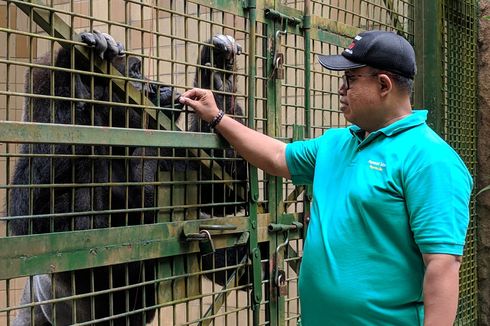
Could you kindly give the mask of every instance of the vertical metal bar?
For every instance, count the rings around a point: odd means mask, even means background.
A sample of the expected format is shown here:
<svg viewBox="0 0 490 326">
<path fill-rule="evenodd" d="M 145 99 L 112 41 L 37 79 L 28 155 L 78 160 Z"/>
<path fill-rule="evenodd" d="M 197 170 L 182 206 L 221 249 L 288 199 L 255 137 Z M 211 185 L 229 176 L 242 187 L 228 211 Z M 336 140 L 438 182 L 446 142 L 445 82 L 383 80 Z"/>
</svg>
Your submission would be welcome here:
<svg viewBox="0 0 490 326">
<path fill-rule="evenodd" d="M 258 233 L 257 210 L 259 194 L 258 175 L 257 168 L 249 164 L 250 189 L 249 210 L 249 228 L 250 232 L 249 243 L 249 251 L 251 256 L 252 266 L 252 287 L 251 298 L 253 314 L 253 325 L 259 325 L 260 303 L 262 299 L 261 264 L 261 258 L 260 251 L 258 247 Z M 248 123 L 249 128 L 255 129 L 255 113 L 256 77 L 257 68 L 256 65 L 256 0 L 249 0 L 247 5 L 248 9 L 249 35 L 248 45 L 249 49 L 248 66 Z"/>
<path fill-rule="evenodd" d="M 9 64 L 10 60 L 9 55 L 10 51 L 9 46 L 10 40 L 10 36 L 9 29 L 13 27 L 11 25 L 10 8 L 11 4 L 7 1 L 6 8 L 6 24 L 7 28 L 6 37 L 6 59 L 5 86 L 5 90 L 9 92 Z M 10 174 L 11 168 L 10 166 L 11 160 L 9 157 L 9 144 L 5 144 L 6 166 L 5 165 L 6 176 L 5 180 L 7 184 L 10 182 Z M 9 203 L 10 202 L 9 197 L 10 191 L 7 190 L 5 193 L 6 211 L 7 215 L 11 217 L 10 211 L 11 209 Z M 6 110 L 5 119 L 9 122 L 10 102 L 10 96 L 6 94 Z M 7 280 L 7 303 L 9 303 L 9 280 Z M 32 47 L 30 47 L 29 52 L 30 64 L 32 61 Z M 9 222 L 7 222 L 6 227 L 6 235 L 9 236 Z M 29 45 L 32 45 L 32 38 L 33 37 L 29 36 Z M 32 94 L 32 83 L 29 83 L 29 89 Z M 33 75 L 32 74 L 32 69 L 28 70 L 29 76 Z M 10 315 L 10 310 L 7 314 L 7 322 Z"/>
<path fill-rule="evenodd" d="M 277 110 L 276 103 L 276 96 L 280 95 L 277 91 L 277 80 L 272 76 L 275 72 L 273 63 L 275 35 L 277 28 L 275 20 L 269 19 L 266 23 L 267 44 L 266 49 L 267 56 L 266 61 L 266 73 L 267 79 L 266 88 L 267 100 L 265 132 L 270 136 L 275 136 L 276 132 L 276 126 L 275 114 Z M 269 281 L 266 287 L 266 299 L 268 302 L 265 313 L 267 322 L 271 325 L 278 325 L 277 313 L 278 309 L 278 300 L 276 290 L 272 278 L 274 274 L 274 266 L 270 262 L 269 267 Z M 277 214 L 276 187 L 277 185 L 276 178 L 268 175 L 267 180 L 268 206 L 271 222 L 276 224 Z M 269 260 L 273 259 L 277 245 L 277 238 L 275 234 L 269 236 Z M 263 4 L 268 8 L 275 8 L 275 0 L 266 0 Z"/>
<path fill-rule="evenodd" d="M 421 5 L 415 7 L 415 48 L 417 60 L 418 74 L 416 78 L 414 103 L 417 108 L 425 108 L 429 110 L 429 123 L 436 132 L 444 131 L 442 122 L 444 114 L 442 105 L 443 101 L 442 84 L 442 43 L 443 39 L 442 14 L 442 0 L 435 0 L 433 1 L 423 1 Z"/>
<path fill-rule="evenodd" d="M 303 27 L 304 31 L 304 67 L 304 77 L 305 97 L 304 101 L 305 123 L 305 134 L 306 138 L 310 138 L 311 115 L 311 60 L 311 0 L 305 0 L 304 9 Z"/>
<path fill-rule="evenodd" d="M 305 70 L 304 74 L 305 84 L 305 130 L 304 134 L 307 139 L 311 138 L 311 72 L 311 22 L 311 0 L 305 0 L 304 13 L 304 18 L 303 22 L 304 26 L 304 32 L 305 52 L 304 56 L 305 60 Z M 305 240 L 308 221 L 310 213 L 310 205 L 312 197 L 312 186 L 310 185 L 305 188 L 303 203 L 304 211 L 303 221 L 301 221 L 305 227 L 302 229 L 303 234 L 302 238 Z"/>
</svg>

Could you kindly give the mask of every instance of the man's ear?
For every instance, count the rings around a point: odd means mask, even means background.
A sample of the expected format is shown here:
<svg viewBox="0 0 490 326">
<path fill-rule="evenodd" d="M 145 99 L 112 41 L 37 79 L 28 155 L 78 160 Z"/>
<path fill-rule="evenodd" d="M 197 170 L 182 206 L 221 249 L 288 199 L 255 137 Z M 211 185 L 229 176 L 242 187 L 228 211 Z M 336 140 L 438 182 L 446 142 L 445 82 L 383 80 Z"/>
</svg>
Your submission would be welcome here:
<svg viewBox="0 0 490 326">
<path fill-rule="evenodd" d="M 381 95 L 384 96 L 391 92 L 392 91 L 394 86 L 392 81 L 387 74 L 384 74 L 382 73 L 378 75 L 378 80 L 380 85 Z"/>
</svg>

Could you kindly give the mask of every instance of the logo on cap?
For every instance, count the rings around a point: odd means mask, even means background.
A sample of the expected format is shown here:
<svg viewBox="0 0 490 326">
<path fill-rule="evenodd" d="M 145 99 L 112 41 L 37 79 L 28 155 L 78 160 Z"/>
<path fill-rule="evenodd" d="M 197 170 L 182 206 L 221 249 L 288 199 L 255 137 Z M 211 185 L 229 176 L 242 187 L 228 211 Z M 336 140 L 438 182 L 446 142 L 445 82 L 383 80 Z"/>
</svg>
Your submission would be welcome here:
<svg viewBox="0 0 490 326">
<path fill-rule="evenodd" d="M 362 36 L 357 35 L 354 39 L 354 41 L 343 51 L 349 53 L 349 54 L 353 54 L 352 48 L 353 49 L 356 45 L 356 41 L 360 41 L 362 38 Z"/>
</svg>

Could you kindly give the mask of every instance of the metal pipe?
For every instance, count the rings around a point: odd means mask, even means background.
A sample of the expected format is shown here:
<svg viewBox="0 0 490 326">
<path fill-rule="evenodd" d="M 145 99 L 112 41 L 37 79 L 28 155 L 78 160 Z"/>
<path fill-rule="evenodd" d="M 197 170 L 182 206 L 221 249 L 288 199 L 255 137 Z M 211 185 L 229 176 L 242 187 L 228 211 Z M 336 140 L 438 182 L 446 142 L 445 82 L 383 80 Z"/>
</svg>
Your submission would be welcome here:
<svg viewBox="0 0 490 326">
<path fill-rule="evenodd" d="M 305 126 L 304 133 L 306 138 L 311 138 L 311 72 L 311 0 L 305 0 L 304 13 L 303 30 L 304 28 L 304 46 L 305 50 L 304 61 L 305 69 L 304 67 L 305 93 L 304 106 L 305 122 Z"/>
<path fill-rule="evenodd" d="M 251 298 L 253 313 L 253 325 L 259 325 L 260 303 L 262 300 L 262 285 L 261 281 L 262 274 L 260 257 L 260 251 L 258 247 L 258 232 L 257 209 L 258 193 L 258 175 L 257 168 L 249 165 L 250 188 L 249 209 L 249 228 L 250 232 L 249 245 L 249 250 L 252 263 L 252 287 Z M 249 24 L 248 51 L 249 55 L 248 60 L 248 126 L 255 130 L 255 107 L 256 81 L 255 81 L 257 70 L 256 61 L 256 21 L 257 17 L 256 8 L 256 0 L 248 0 L 247 5 L 249 20 Z"/>
<path fill-rule="evenodd" d="M 275 20 L 283 21 L 284 20 L 293 25 L 299 25 L 301 24 L 301 20 L 299 18 L 286 15 L 277 11 L 273 9 L 267 8 L 269 9 L 265 9 L 264 13 L 266 17 Z"/>
</svg>

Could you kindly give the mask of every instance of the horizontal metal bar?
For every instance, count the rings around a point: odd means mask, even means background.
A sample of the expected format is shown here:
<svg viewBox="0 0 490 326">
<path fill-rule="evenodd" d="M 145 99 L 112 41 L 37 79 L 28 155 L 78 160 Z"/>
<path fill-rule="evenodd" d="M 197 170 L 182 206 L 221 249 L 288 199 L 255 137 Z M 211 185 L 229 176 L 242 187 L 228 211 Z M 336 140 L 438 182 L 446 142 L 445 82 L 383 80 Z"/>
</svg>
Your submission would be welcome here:
<svg viewBox="0 0 490 326">
<path fill-rule="evenodd" d="M 224 11 L 235 15 L 241 16 L 245 16 L 244 10 L 242 5 L 240 5 L 240 1 L 218 0 L 190 0 L 187 2 L 190 2 L 201 5 L 207 7 L 216 9 L 220 11 Z"/>
<path fill-rule="evenodd" d="M 199 148 L 206 148 L 217 149 L 226 147 L 226 143 L 219 137 L 215 134 L 190 132 L 140 129 L 118 128 L 58 124 L 0 121 L 0 142 L 11 143 L 37 143 L 85 145 L 129 146 L 158 147 Z"/>
<path fill-rule="evenodd" d="M 269 224 L 268 228 L 269 232 L 281 232 L 295 230 L 301 229 L 303 228 L 303 224 L 295 221 L 296 222 L 292 222 L 292 224 L 281 224 L 273 223 Z"/>
<path fill-rule="evenodd" d="M 232 224 L 237 226 L 236 230 L 224 231 L 213 235 L 213 241 L 216 249 L 234 246 L 239 240 L 237 231 L 246 232 L 248 228 L 248 216 L 232 217 L 162 223 L 124 227 L 52 233 L 0 238 L 0 248 L 10 248 L 0 252 L 0 280 L 16 278 L 24 276 L 89 268 L 156 258 L 161 258 L 200 252 L 198 243 L 188 243 L 182 235 L 184 227 L 199 230 L 199 224 Z M 270 222 L 270 214 L 258 214 L 258 242 L 268 241 L 269 237 L 267 227 Z M 290 240 L 298 239 L 300 235 L 295 233 L 289 235 Z"/>
<path fill-rule="evenodd" d="M 343 48 L 348 46 L 352 42 L 352 38 L 362 30 L 360 29 L 334 21 L 317 16 L 313 16 L 312 18 L 311 39 L 335 45 Z"/>
<path fill-rule="evenodd" d="M 237 228 L 237 226 L 232 224 L 202 224 L 204 225 L 200 225 L 200 230 L 220 230 L 218 231 L 225 230 L 236 230 Z"/>
<path fill-rule="evenodd" d="M 195 228 L 198 229 L 203 220 L 192 220 L 194 221 L 162 223 L 147 225 L 54 233 L 0 238 L 0 248 L 10 248 L 0 253 L 0 279 L 6 279 L 21 276 L 66 271 L 155 258 L 166 257 L 199 252 L 198 243 L 189 243 L 182 237 L 184 224 L 195 224 Z M 225 219 L 246 232 L 248 226 L 247 217 L 232 217 Z M 215 241 L 216 248 L 220 248 L 220 243 Z"/>
<path fill-rule="evenodd" d="M 264 13 L 266 17 L 275 20 L 283 21 L 287 21 L 289 25 L 290 24 L 295 25 L 299 25 L 303 22 L 301 18 L 291 16 L 270 8 L 266 8 Z"/>
</svg>

